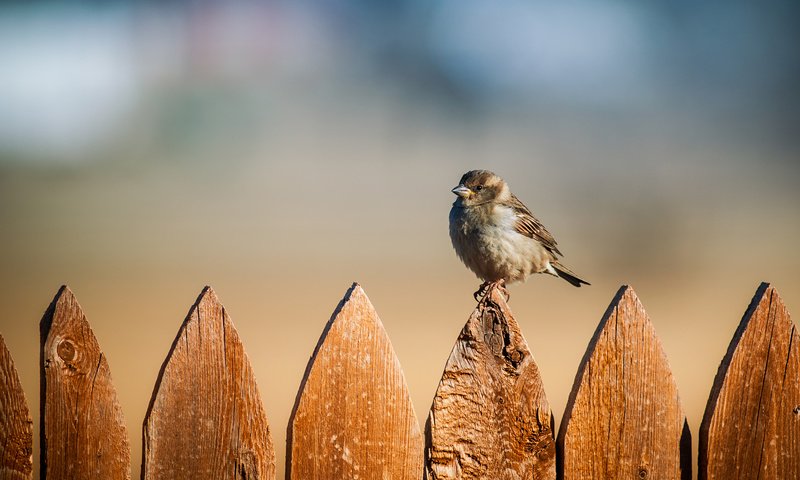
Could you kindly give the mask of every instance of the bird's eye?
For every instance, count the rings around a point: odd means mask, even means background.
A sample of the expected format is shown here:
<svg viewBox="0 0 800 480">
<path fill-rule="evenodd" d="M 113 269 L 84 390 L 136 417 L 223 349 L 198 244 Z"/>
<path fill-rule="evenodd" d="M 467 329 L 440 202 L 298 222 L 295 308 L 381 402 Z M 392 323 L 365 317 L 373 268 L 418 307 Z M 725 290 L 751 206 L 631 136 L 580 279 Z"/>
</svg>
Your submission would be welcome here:
<svg viewBox="0 0 800 480">
<path fill-rule="evenodd" d="M 479 185 L 475 187 L 476 192 L 477 191 L 481 191 L 483 188 L 483 186 Z"/>
</svg>

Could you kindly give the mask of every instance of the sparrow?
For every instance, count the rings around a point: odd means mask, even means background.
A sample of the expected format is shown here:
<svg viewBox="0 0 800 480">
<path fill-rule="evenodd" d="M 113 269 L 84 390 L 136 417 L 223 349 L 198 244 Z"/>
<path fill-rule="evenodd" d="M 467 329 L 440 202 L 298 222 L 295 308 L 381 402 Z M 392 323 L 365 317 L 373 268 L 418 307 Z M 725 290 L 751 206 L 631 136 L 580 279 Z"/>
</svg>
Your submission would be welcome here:
<svg viewBox="0 0 800 480">
<path fill-rule="evenodd" d="M 545 273 L 560 277 L 576 287 L 590 284 L 560 263 L 559 259 L 562 255 L 553 236 L 531 212 L 511 191 L 507 183 L 495 173 L 485 170 L 472 170 L 462 176 L 459 183 L 452 191 L 458 197 L 453 204 L 449 216 L 449 234 L 456 253 L 463 263 L 484 282 L 474 296 L 477 300 L 493 286 L 498 286 L 508 295 L 504 288 L 506 284 L 525 280 L 534 273 Z"/>
</svg>

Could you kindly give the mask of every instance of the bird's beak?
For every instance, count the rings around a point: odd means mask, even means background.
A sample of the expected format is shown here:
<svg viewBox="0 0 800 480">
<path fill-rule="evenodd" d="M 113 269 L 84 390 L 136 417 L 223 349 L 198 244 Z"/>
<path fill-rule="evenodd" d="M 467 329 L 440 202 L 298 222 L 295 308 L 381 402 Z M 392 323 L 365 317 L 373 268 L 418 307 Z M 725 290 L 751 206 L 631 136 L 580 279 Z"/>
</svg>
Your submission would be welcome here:
<svg viewBox="0 0 800 480">
<path fill-rule="evenodd" d="M 473 193 L 471 190 L 462 184 L 461 184 L 451 190 L 453 193 L 460 197 L 465 198 L 466 198 L 472 195 Z"/>
</svg>

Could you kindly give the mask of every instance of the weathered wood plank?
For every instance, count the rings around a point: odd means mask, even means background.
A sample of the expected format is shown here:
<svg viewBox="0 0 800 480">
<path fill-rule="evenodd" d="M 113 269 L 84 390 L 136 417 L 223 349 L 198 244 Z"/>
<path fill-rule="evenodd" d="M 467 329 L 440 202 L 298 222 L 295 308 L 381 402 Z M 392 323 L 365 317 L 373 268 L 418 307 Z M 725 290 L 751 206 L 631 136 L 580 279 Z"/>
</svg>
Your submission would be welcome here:
<svg viewBox="0 0 800 480">
<path fill-rule="evenodd" d="M 62 286 L 40 323 L 41 343 L 41 426 L 41 479 L 130 479 L 130 451 L 124 418 L 114 389 L 108 364 L 78 302 L 68 287 Z"/>
<path fill-rule="evenodd" d="M 479 303 L 461 332 L 447 362 L 433 402 L 426 427 L 426 476 L 429 480 L 462 479 L 532 480 L 555 479 L 555 444 L 552 426 L 553 419 L 538 368 L 514 318 L 499 290 L 494 287 Z"/>
<path fill-rule="evenodd" d="M 287 438 L 287 479 L 372 479 L 417 480 L 422 476 L 422 438 L 400 364 L 377 314 L 361 287 L 355 283 L 342 300 L 325 328 L 306 370 L 290 420 Z"/>
<path fill-rule="evenodd" d="M 800 349 L 797 331 L 781 298 L 773 286 L 763 283 L 758 289 L 738 328 L 720 365 L 707 405 L 700 431 L 699 446 L 699 479 L 800 479 Z"/>
<path fill-rule="evenodd" d="M 559 478 L 567 480 L 640 478 L 663 479 L 691 478 L 690 437 L 676 385 L 665 354 L 645 311 L 632 288 L 624 285 L 616 295 L 602 319 L 581 362 L 559 431 L 557 442 Z"/>
<path fill-rule="evenodd" d="M 183 323 L 162 367 L 145 420 L 143 436 L 143 478 L 148 480 L 165 479 L 208 479 L 223 480 L 256 479 L 269 480 L 275 478 L 275 461 L 273 445 L 267 419 L 252 369 L 236 330 L 226 311 L 211 288 L 205 287 Z"/>
<path fill-rule="evenodd" d="M 16 371 L 12 357 L 7 349 L 2 335 L 0 335 L 0 480 L 23 480 L 32 478 L 32 422 L 23 390 Z"/>
</svg>

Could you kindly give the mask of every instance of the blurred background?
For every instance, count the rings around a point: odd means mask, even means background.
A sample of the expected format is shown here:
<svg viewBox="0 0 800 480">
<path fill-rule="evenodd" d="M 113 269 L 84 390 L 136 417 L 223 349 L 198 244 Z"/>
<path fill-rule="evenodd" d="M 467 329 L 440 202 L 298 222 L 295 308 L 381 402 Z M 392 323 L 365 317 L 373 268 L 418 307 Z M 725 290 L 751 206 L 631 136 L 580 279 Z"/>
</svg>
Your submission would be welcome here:
<svg viewBox="0 0 800 480">
<path fill-rule="evenodd" d="M 695 442 L 713 377 L 744 310 L 761 280 L 775 284 L 791 311 L 800 312 L 800 134 L 800 11 L 794 2 L 671 2 L 474 0 L 203 2 L 96 1 L 2 2 L 0 10 L 0 330 L 16 362 L 38 432 L 38 321 L 61 283 L 74 290 L 109 361 L 132 441 L 133 479 L 140 475 L 141 425 L 157 373 L 182 320 L 204 284 L 212 284 L 231 315 L 252 362 L 270 422 L 282 479 L 286 424 L 307 361 L 327 319 L 352 281 L 360 281 L 380 314 L 402 364 L 419 420 L 422 425 L 451 347 L 474 306 L 472 294 L 480 282 L 455 258 L 447 234 L 447 217 L 457 180 L 469 168 L 496 170 L 558 239 L 566 263 L 593 284 L 579 290 L 554 277 L 538 276 L 511 288 L 511 305 L 539 365 L 558 425 L 582 354 L 603 312 L 621 284 L 631 284 L 642 299 L 670 359 Z"/>
</svg>

